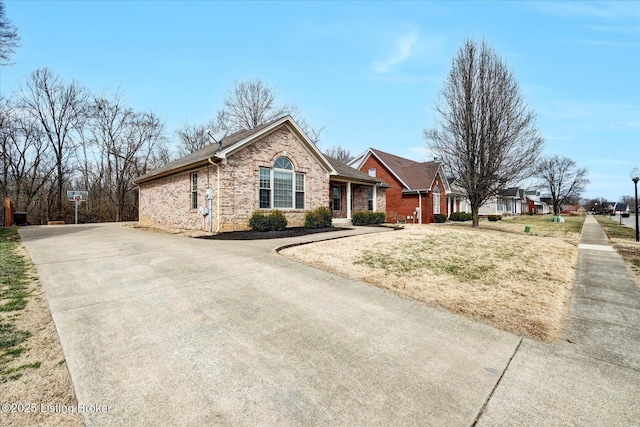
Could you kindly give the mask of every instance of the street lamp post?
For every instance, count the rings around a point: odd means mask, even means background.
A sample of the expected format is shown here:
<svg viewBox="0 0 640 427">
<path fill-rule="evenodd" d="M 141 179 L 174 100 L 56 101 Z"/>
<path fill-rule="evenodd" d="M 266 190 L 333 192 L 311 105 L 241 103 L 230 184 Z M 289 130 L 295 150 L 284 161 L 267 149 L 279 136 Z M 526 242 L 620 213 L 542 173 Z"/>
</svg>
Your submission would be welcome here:
<svg viewBox="0 0 640 427">
<path fill-rule="evenodd" d="M 639 219 L 638 216 L 638 181 L 640 181 L 640 171 L 636 166 L 632 171 L 630 175 L 635 187 L 635 215 L 636 237 L 636 242 L 639 242 L 640 240 Z"/>
</svg>

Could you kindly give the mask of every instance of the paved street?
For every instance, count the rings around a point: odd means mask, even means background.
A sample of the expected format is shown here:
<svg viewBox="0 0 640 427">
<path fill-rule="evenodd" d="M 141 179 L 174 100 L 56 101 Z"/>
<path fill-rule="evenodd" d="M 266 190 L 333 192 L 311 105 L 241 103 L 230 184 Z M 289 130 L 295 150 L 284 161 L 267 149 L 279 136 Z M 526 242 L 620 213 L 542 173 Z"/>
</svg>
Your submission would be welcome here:
<svg viewBox="0 0 640 427">
<path fill-rule="evenodd" d="M 622 222 L 622 224 L 635 229 L 635 215 L 631 213 L 630 217 L 626 218 L 621 218 L 620 214 L 614 217 L 610 217 L 613 221 Z"/>
</svg>

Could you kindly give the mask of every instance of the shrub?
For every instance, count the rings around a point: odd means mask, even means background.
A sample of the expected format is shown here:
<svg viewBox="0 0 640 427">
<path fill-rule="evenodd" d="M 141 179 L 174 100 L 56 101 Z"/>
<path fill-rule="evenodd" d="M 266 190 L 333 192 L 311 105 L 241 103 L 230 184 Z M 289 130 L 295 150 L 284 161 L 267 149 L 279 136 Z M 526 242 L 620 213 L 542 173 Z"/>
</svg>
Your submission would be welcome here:
<svg viewBox="0 0 640 427">
<path fill-rule="evenodd" d="M 330 227 L 332 226 L 332 216 L 331 212 L 327 207 L 321 206 L 305 214 L 305 228 L 315 229 L 319 228 Z"/>
<path fill-rule="evenodd" d="M 434 218 L 436 223 L 445 223 L 447 218 L 448 217 L 444 214 L 434 214 Z"/>
<path fill-rule="evenodd" d="M 500 215 L 488 215 L 488 220 L 492 222 L 496 222 L 501 220 L 502 218 L 502 216 Z"/>
<path fill-rule="evenodd" d="M 252 215 L 249 221 L 249 225 L 253 231 L 257 231 L 261 232 L 269 230 L 269 225 L 268 220 L 266 215 L 259 211 L 255 211 Z"/>
<path fill-rule="evenodd" d="M 283 230 L 287 227 L 288 222 L 284 214 L 279 210 L 275 210 L 267 216 L 268 226 L 269 224 L 269 230 L 274 231 L 278 231 Z"/>
<path fill-rule="evenodd" d="M 458 221 L 460 222 L 472 220 L 472 215 L 471 213 L 459 212 L 455 212 L 450 215 L 449 220 L 454 221 Z"/>
<path fill-rule="evenodd" d="M 383 223 L 385 220 L 385 212 L 363 211 L 357 211 L 352 214 L 352 221 L 353 225 L 358 226 L 375 225 Z"/>
<path fill-rule="evenodd" d="M 252 215 L 249 221 L 249 225 L 253 231 L 262 232 L 284 230 L 288 223 L 286 218 L 282 212 L 278 210 L 275 210 L 268 215 L 256 210 Z"/>
</svg>

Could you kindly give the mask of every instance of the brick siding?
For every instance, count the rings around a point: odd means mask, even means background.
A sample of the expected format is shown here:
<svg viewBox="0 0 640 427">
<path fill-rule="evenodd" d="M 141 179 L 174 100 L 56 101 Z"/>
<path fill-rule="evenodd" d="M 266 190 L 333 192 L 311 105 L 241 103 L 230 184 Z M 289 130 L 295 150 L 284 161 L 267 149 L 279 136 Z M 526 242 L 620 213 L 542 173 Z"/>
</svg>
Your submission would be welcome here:
<svg viewBox="0 0 640 427">
<path fill-rule="evenodd" d="M 386 212 L 386 220 L 389 222 L 396 222 L 397 216 L 401 219 L 405 219 L 410 216 L 414 216 L 417 209 L 420 205 L 420 201 L 417 194 L 404 194 L 402 191 L 404 187 L 402 183 L 393 175 L 387 169 L 375 156 L 369 156 L 359 170 L 367 174 L 370 168 L 376 168 L 376 177 L 381 179 L 392 187 L 386 189 L 385 208 L 380 210 Z M 438 173 L 435 181 L 427 194 L 421 194 L 422 202 L 422 223 L 430 223 L 435 222 L 433 211 L 433 190 L 436 184 L 440 187 L 440 213 L 447 214 L 447 206 L 445 188 Z M 418 219 L 414 220 L 417 224 Z"/>
<path fill-rule="evenodd" d="M 220 164 L 220 217 L 221 231 L 247 229 L 250 216 L 259 208 L 259 167 L 272 168 L 277 157 L 284 156 L 290 159 L 296 172 L 305 173 L 305 210 L 281 209 L 289 221 L 289 226 L 303 226 L 305 213 L 320 206 L 329 206 L 329 174 L 303 144 L 286 127 L 282 127 L 229 156 L 226 164 Z M 198 209 L 191 210 L 190 173 L 198 172 L 198 207 L 205 205 L 207 183 L 213 190 L 213 231 L 217 225 L 216 166 L 205 166 L 190 171 L 140 184 L 140 222 L 144 224 L 156 224 L 174 228 L 206 230 L 208 226 Z M 267 213 L 271 210 L 261 210 Z"/>
</svg>

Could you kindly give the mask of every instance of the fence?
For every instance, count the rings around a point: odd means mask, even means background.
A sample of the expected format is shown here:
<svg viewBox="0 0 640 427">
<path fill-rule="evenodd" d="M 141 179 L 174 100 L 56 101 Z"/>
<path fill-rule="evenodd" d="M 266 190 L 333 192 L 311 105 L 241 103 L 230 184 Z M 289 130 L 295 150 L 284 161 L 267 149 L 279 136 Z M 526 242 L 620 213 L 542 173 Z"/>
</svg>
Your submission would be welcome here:
<svg viewBox="0 0 640 427">
<path fill-rule="evenodd" d="M 2 209 L 2 221 L 0 225 L 2 228 L 9 227 L 13 224 L 13 220 L 14 208 L 12 201 L 7 197 L 6 197 L 3 204 Z"/>
</svg>

